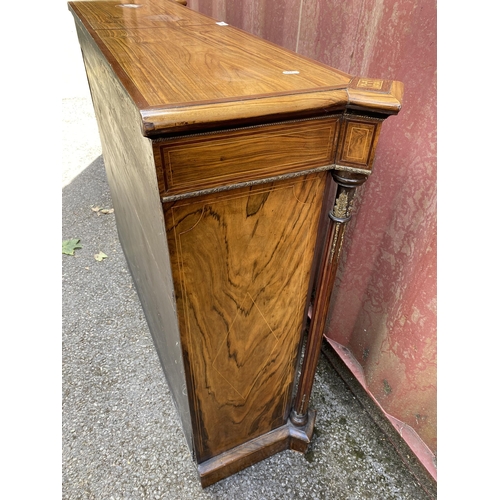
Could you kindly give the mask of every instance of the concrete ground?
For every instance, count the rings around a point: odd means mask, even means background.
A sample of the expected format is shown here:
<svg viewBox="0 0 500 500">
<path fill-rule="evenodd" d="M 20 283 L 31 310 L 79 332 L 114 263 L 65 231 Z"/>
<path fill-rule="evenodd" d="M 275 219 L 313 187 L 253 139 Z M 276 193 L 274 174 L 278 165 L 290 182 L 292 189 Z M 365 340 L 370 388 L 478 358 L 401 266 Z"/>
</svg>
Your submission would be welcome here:
<svg viewBox="0 0 500 500">
<path fill-rule="evenodd" d="M 68 13 L 66 56 L 66 81 L 63 105 L 63 139 L 62 238 L 80 238 L 81 248 L 76 250 L 74 256 L 62 255 L 63 276 L 62 297 L 63 314 L 62 343 L 63 410 L 62 417 L 62 499 L 277 499 L 286 498 L 359 500 L 370 499 L 425 499 L 429 498 L 403 464 L 394 449 L 327 361 L 321 357 L 311 403 L 318 413 L 312 444 L 305 455 L 290 451 L 280 453 L 204 490 L 200 486 L 142 310 L 118 240 L 113 214 L 94 210 L 98 208 L 112 208 L 95 121 L 75 34 Z M 102 251 L 108 256 L 100 262 L 93 257 Z"/>
</svg>

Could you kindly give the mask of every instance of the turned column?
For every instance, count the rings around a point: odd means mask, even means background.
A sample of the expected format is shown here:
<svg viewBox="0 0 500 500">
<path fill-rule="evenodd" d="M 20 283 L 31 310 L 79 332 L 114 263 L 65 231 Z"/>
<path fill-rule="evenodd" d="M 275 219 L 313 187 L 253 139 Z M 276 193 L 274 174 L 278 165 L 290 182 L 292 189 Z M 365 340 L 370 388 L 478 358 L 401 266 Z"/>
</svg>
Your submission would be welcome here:
<svg viewBox="0 0 500 500">
<path fill-rule="evenodd" d="M 339 171 L 332 171 L 332 176 L 338 186 L 333 207 L 328 214 L 329 220 L 323 255 L 320 267 L 320 274 L 312 313 L 307 345 L 296 395 L 290 418 L 293 424 L 297 426 L 303 426 L 307 423 L 309 402 L 321 347 L 322 339 L 327 317 L 330 300 L 334 284 L 345 232 L 346 225 L 351 218 L 352 209 L 356 188 L 365 182 L 367 177 L 359 174 L 351 174 Z"/>
<path fill-rule="evenodd" d="M 350 114 L 346 114 L 343 119 L 334 169 L 330 172 L 337 185 L 337 189 L 332 209 L 328 212 L 328 225 L 321 260 L 314 303 L 312 311 L 310 327 L 295 398 L 290 415 L 290 420 L 295 426 L 302 427 L 306 425 L 310 416 L 309 403 L 316 369 L 318 361 L 332 293 L 347 224 L 351 218 L 356 189 L 363 184 L 371 173 L 375 150 L 383 118 Z"/>
</svg>

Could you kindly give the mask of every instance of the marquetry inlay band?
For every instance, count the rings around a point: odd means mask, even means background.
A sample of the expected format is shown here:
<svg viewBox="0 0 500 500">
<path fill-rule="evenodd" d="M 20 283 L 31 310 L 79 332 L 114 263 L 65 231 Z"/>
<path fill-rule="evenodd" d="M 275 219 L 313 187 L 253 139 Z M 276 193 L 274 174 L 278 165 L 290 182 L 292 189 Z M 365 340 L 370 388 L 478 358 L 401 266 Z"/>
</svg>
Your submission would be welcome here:
<svg viewBox="0 0 500 500">
<path fill-rule="evenodd" d="M 370 78 L 359 77 L 361 78 L 355 78 L 351 83 L 350 88 L 362 90 L 379 93 L 389 93 L 392 85 L 392 81 Z"/>
<path fill-rule="evenodd" d="M 359 79 L 357 84 L 356 87 L 359 88 L 377 89 L 378 90 L 382 89 L 382 88 L 384 81 L 382 80 L 370 79 L 363 78 Z"/>
</svg>

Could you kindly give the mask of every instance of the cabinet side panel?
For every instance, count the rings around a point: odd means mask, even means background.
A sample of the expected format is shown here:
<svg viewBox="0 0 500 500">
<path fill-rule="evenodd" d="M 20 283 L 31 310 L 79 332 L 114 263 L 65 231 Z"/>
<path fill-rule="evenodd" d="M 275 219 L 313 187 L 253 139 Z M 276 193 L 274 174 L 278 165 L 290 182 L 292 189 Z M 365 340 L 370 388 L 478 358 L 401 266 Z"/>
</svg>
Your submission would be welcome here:
<svg viewBox="0 0 500 500">
<path fill-rule="evenodd" d="M 137 289 L 150 330 L 175 403 L 177 407 L 188 445 L 192 449 L 192 431 L 175 305 L 174 291 L 163 215 L 156 176 L 151 141 L 142 136 L 140 127 L 139 114 L 122 87 L 117 81 L 98 48 L 76 19 L 77 29 L 100 133 L 107 176 L 115 211 L 117 228 L 121 244 Z"/>
<path fill-rule="evenodd" d="M 202 196 L 165 205 L 167 234 L 172 254 L 172 263 L 189 395 L 193 409 L 193 432 L 198 461 L 202 462 L 285 424 L 288 416 L 296 364 L 304 319 L 312 263 L 326 174 L 322 172 L 262 186 L 238 189 L 228 193 Z"/>
</svg>

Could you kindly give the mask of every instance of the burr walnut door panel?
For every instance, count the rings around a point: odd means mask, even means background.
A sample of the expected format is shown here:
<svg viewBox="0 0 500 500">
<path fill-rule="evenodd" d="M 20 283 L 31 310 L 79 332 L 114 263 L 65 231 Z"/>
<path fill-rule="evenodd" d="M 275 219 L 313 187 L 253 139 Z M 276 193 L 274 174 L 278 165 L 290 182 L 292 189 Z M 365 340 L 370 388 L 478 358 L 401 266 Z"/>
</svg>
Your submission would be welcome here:
<svg viewBox="0 0 500 500">
<path fill-rule="evenodd" d="M 194 441 L 198 462 L 204 461 L 286 423 L 289 409 L 299 347 L 306 308 L 312 262 L 326 175 L 322 172 L 270 184 L 243 188 L 165 204 L 164 208 L 175 288 L 177 309 L 193 424 Z"/>
</svg>

